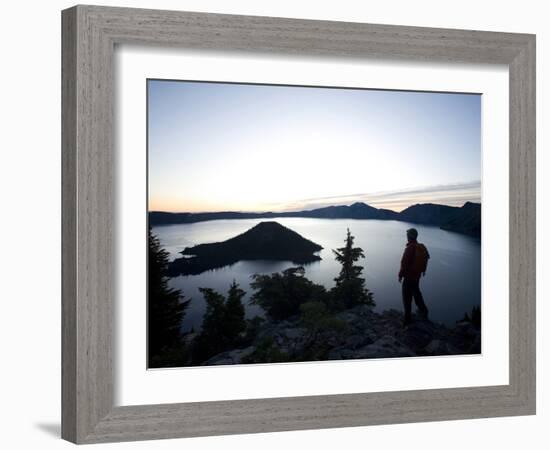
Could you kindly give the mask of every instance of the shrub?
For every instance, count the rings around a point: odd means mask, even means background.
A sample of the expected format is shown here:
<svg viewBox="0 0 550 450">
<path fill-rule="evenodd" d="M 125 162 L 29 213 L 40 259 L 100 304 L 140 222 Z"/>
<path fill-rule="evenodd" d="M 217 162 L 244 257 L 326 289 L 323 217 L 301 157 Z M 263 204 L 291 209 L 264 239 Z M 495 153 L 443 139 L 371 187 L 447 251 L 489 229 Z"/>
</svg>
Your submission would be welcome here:
<svg viewBox="0 0 550 450">
<path fill-rule="evenodd" d="M 256 291 L 251 298 L 251 304 L 255 304 L 261 306 L 265 311 L 267 316 L 273 320 L 283 320 L 300 312 L 300 305 L 308 301 L 322 299 L 326 297 L 326 291 L 324 287 L 313 283 L 304 276 L 305 271 L 303 267 L 294 267 L 286 270 L 281 273 L 274 273 L 270 275 L 261 275 L 257 274 L 253 275 L 252 288 Z"/>
<path fill-rule="evenodd" d="M 290 361 L 289 355 L 285 352 L 281 351 L 274 341 L 272 337 L 269 336 L 264 338 L 252 353 L 242 359 L 242 363 L 269 363 L 286 362 Z"/>
</svg>

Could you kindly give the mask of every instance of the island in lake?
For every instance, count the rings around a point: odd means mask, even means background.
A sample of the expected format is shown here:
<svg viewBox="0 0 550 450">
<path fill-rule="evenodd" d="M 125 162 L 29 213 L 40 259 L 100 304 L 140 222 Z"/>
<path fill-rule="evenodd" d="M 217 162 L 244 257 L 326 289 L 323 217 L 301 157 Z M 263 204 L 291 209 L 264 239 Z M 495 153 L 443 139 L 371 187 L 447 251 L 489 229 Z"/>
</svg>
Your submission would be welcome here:
<svg viewBox="0 0 550 450">
<path fill-rule="evenodd" d="M 295 264 L 306 264 L 322 259 L 314 253 L 321 251 L 323 247 L 303 237 L 294 231 L 276 222 L 270 221 L 260 223 L 244 233 L 223 242 L 203 244 L 185 248 L 182 252 L 183 257 L 175 259 L 168 267 L 168 276 L 187 275 L 195 275 L 210 270 L 233 264 L 241 260 L 254 260 L 263 259 L 289 261 Z"/>
</svg>

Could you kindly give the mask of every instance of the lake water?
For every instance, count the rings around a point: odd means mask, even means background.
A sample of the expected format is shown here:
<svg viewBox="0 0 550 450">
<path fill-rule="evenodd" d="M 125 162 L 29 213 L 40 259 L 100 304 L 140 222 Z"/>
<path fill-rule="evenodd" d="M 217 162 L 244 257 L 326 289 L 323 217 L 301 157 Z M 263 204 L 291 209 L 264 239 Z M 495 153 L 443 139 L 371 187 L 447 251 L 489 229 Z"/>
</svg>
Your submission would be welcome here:
<svg viewBox="0 0 550 450">
<path fill-rule="evenodd" d="M 359 261 L 364 268 L 363 275 L 366 279 L 366 285 L 373 293 L 379 311 L 392 308 L 402 310 L 401 287 L 397 279 L 400 261 L 406 242 L 405 230 L 414 226 L 419 232 L 418 241 L 426 245 L 431 256 L 426 276 L 421 279 L 421 289 L 430 312 L 430 319 L 451 325 L 474 306 L 480 306 L 481 296 L 481 246 L 479 240 L 456 233 L 444 231 L 438 228 L 394 221 L 338 219 L 276 218 L 278 222 L 324 247 L 319 254 L 323 260 L 305 266 L 307 277 L 314 282 L 323 285 L 329 290 L 334 284 L 334 278 L 339 274 L 340 266 L 334 259 L 332 250 L 343 246 L 347 227 L 355 238 L 355 245 L 363 248 L 366 258 Z M 251 274 L 279 272 L 294 265 L 290 262 L 262 260 L 258 261 L 241 261 L 233 265 L 196 275 L 174 277 L 168 282 L 171 286 L 182 290 L 186 298 L 192 299 L 183 324 L 184 330 L 200 328 L 206 304 L 199 292 L 198 287 L 209 287 L 225 294 L 234 279 L 247 293 L 244 301 L 248 318 L 261 313 L 260 307 L 248 305 L 252 290 L 249 285 Z M 170 254 L 170 259 L 175 259 L 184 248 L 202 243 L 219 242 L 243 233 L 265 219 L 244 219 L 240 220 L 219 220 L 195 223 L 154 227 L 153 231 L 159 238 L 162 245 Z"/>
</svg>

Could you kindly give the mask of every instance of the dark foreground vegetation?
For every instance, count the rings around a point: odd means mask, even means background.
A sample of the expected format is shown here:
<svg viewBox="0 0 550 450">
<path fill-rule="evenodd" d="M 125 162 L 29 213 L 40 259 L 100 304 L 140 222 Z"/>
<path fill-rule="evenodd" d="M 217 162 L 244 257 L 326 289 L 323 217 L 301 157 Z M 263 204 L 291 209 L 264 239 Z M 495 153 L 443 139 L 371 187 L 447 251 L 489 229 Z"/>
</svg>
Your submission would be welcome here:
<svg viewBox="0 0 550 450">
<path fill-rule="evenodd" d="M 181 333 L 181 323 L 190 301 L 179 291 L 168 287 L 168 258 L 155 236 L 149 233 L 149 367 L 172 367 L 204 365 L 312 361 L 334 359 L 355 359 L 481 353 L 481 312 L 477 307 L 451 328 L 418 317 L 407 329 L 402 327 L 402 313 L 394 310 L 377 313 L 373 311 L 374 299 L 362 276 L 363 266 L 356 263 L 365 257 L 363 250 L 354 246 L 354 238 L 348 230 L 344 246 L 332 252 L 341 266 L 333 288 L 328 290 L 306 278 L 303 266 L 291 267 L 282 272 L 268 275 L 253 274 L 251 303 L 259 305 L 264 312 L 264 317 L 245 318 L 243 299 L 245 293 L 234 281 L 224 294 L 209 288 L 200 289 L 206 305 L 201 331 Z"/>
</svg>

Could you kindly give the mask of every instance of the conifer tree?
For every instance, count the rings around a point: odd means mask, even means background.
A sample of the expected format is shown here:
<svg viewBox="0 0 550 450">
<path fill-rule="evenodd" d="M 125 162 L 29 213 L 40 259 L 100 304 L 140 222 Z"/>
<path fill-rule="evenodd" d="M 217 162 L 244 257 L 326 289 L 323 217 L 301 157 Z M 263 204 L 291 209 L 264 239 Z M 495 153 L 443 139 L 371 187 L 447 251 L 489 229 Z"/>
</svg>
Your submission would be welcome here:
<svg viewBox="0 0 550 450">
<path fill-rule="evenodd" d="M 341 309 L 350 308 L 359 304 L 375 305 L 372 294 L 365 286 L 365 279 L 361 277 L 363 267 L 355 264 L 359 259 L 365 258 L 363 249 L 358 247 L 354 247 L 354 236 L 352 236 L 348 228 L 345 242 L 345 246 L 333 251 L 336 260 L 340 263 L 342 267 L 338 277 L 334 279 L 336 285 L 331 291 L 333 309 Z"/>
<path fill-rule="evenodd" d="M 199 288 L 206 302 L 206 309 L 203 320 L 201 333 L 197 337 L 194 343 L 193 358 L 195 362 L 200 363 L 214 355 L 238 346 L 240 341 L 241 335 L 246 329 L 245 313 L 242 301 L 245 293 L 234 280 L 228 291 L 227 299 L 222 295 L 210 288 Z"/>
<path fill-rule="evenodd" d="M 235 341 L 241 333 L 245 331 L 246 327 L 245 315 L 245 311 L 242 299 L 245 295 L 245 291 L 239 288 L 239 286 L 234 280 L 229 289 L 225 306 L 225 316 L 224 331 L 229 340 Z"/>
<path fill-rule="evenodd" d="M 174 350 L 182 350 L 183 345 L 182 340 L 181 323 L 191 300 L 185 300 L 180 290 L 169 287 L 166 273 L 168 265 L 168 253 L 161 246 L 159 240 L 149 228 L 148 241 L 148 341 L 149 367 L 158 367 L 164 365 L 163 354 L 174 353 Z"/>
<path fill-rule="evenodd" d="M 220 294 L 210 288 L 199 288 L 206 302 L 206 310 L 203 319 L 201 333 L 197 338 L 195 355 L 200 359 L 205 359 L 210 356 L 225 350 L 227 346 L 227 342 L 222 329 L 225 317 L 225 310 L 224 297 Z"/>
</svg>

